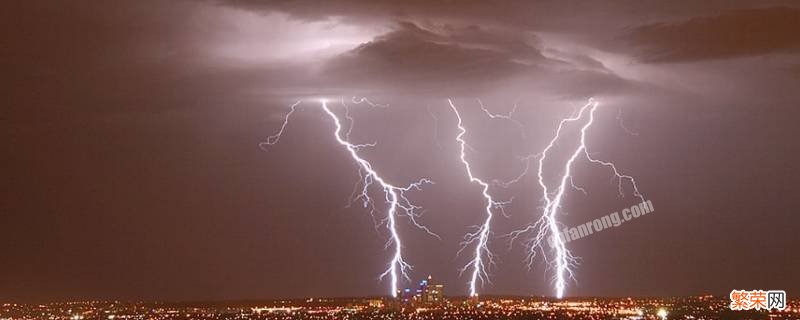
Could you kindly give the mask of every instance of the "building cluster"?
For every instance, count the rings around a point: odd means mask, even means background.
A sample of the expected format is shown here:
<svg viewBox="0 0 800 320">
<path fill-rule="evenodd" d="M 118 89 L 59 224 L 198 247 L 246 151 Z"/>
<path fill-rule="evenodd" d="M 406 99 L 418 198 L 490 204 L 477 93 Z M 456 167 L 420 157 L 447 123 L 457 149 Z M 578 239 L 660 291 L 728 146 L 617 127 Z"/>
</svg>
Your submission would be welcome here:
<svg viewBox="0 0 800 320">
<path fill-rule="evenodd" d="M 398 291 L 397 296 L 399 301 L 403 304 L 407 304 L 427 306 L 438 305 L 444 303 L 444 285 L 434 283 L 431 275 L 426 279 L 421 280 L 417 289 L 407 288 Z"/>
</svg>

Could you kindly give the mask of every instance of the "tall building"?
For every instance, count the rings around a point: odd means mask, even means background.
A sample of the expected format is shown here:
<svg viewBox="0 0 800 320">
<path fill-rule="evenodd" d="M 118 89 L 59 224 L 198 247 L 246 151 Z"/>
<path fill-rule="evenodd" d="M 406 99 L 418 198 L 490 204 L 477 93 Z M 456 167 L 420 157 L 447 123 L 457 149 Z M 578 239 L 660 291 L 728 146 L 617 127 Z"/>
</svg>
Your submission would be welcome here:
<svg viewBox="0 0 800 320">
<path fill-rule="evenodd" d="M 426 296 L 425 297 L 425 303 L 432 304 L 439 304 L 444 302 L 444 286 L 441 284 L 429 284 Z"/>
<path fill-rule="evenodd" d="M 398 290 L 397 298 L 400 303 L 405 304 L 409 304 L 414 303 L 417 297 L 416 296 L 412 290 L 408 288 L 404 288 L 406 289 Z"/>
<path fill-rule="evenodd" d="M 415 292 L 407 288 L 400 291 L 398 295 L 400 302 L 405 303 L 411 303 L 425 305 L 439 304 L 444 302 L 444 286 L 441 284 L 434 284 L 431 275 L 426 279 L 421 280 Z"/>
</svg>

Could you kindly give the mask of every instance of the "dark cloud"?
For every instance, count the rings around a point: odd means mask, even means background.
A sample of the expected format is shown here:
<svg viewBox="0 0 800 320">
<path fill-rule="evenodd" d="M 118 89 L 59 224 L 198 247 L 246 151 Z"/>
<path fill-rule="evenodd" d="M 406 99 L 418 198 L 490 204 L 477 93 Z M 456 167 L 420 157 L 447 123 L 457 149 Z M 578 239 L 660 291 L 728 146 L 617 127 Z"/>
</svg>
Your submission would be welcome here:
<svg viewBox="0 0 800 320">
<path fill-rule="evenodd" d="M 378 21 L 435 18 L 441 22 L 448 21 L 462 21 L 470 18 L 474 21 L 479 20 L 499 22 L 504 21 L 521 23 L 527 20 L 530 24 L 535 11 L 527 10 L 533 7 L 528 3 L 513 1 L 482 1 L 472 0 L 460 1 L 456 4 L 451 1 L 436 0 L 432 1 L 422 0 L 400 1 L 370 1 L 350 0 L 317 2 L 319 1 L 293 0 L 263 1 L 255 0 L 213 0 L 214 3 L 260 12 L 281 12 L 286 13 L 296 18 L 311 21 L 326 19 L 337 17 L 352 21 L 369 22 L 374 23 Z M 482 15 L 483 19 L 474 19 Z"/>
<path fill-rule="evenodd" d="M 324 63 L 322 70 L 322 81 L 317 82 L 321 87 L 334 82 L 338 88 L 346 87 L 355 90 L 370 89 L 394 94 L 404 92 L 426 97 L 475 96 L 498 90 L 513 91 L 520 93 L 533 90 L 561 96 L 582 97 L 598 93 L 615 94 L 636 87 L 635 82 L 621 78 L 603 65 L 600 61 L 579 53 L 556 52 L 549 50 L 551 56 L 543 55 L 541 40 L 533 34 L 500 28 L 489 28 L 470 25 L 466 26 L 427 24 L 422 25 L 410 22 L 399 22 L 394 31 L 379 36 Z M 518 83 L 526 83 L 524 88 Z"/>
<path fill-rule="evenodd" d="M 768 0 L 756 2 L 744 0 L 683 2 L 678 5 L 668 2 L 621 1 L 608 2 L 586 1 L 549 2 L 502 0 L 465 0 L 461 1 L 439 0 L 389 0 L 383 1 L 341 0 L 320 2 L 311 0 L 207 0 L 213 3 L 261 13 L 280 12 L 305 21 L 336 19 L 365 24 L 374 24 L 397 20 L 422 22 L 433 21 L 440 23 L 467 23 L 485 26 L 502 26 L 508 28 L 554 32 L 565 34 L 569 33 L 585 39 L 607 32 L 617 32 L 621 28 L 670 21 L 679 21 L 698 16 L 713 15 L 725 10 L 754 9 L 775 6 L 797 7 L 796 2 L 783 0 Z"/>
<path fill-rule="evenodd" d="M 795 52 L 800 48 L 800 15 L 800 9 L 783 7 L 732 11 L 713 16 L 698 17 L 677 23 L 665 23 L 651 24 L 635 28 L 624 38 L 638 48 L 637 58 L 644 62 L 682 62 L 729 58 L 772 53 Z"/>
<path fill-rule="evenodd" d="M 537 49 L 521 41 L 514 41 L 500 37 L 492 37 L 488 31 L 475 27 L 470 27 L 466 30 L 447 27 L 447 32 L 437 33 L 409 22 L 402 22 L 396 30 L 378 37 L 325 63 L 327 76 L 333 79 L 342 80 L 357 87 L 372 87 L 380 84 L 402 90 L 408 87 L 425 90 L 438 91 L 444 88 L 462 87 L 467 84 L 481 86 L 496 80 L 535 70 L 535 64 L 547 62 Z"/>
</svg>

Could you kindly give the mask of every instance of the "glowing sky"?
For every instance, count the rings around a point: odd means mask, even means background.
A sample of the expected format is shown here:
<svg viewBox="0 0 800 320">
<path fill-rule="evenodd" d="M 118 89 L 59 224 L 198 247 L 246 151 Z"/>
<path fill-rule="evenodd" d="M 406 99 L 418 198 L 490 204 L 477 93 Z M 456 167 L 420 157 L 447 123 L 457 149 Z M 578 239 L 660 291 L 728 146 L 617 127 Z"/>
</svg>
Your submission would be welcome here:
<svg viewBox="0 0 800 320">
<path fill-rule="evenodd" d="M 362 96 L 390 105 L 389 109 L 353 107 L 352 143 L 378 143 L 362 153 L 388 181 L 401 186 L 425 176 L 437 182 L 409 197 L 427 209 L 420 220 L 443 238 L 438 241 L 406 223 L 401 225 L 408 260 L 414 262 L 413 279 L 431 275 L 445 283 L 448 294 L 466 294 L 469 289 L 457 269 L 469 262 L 469 255 L 456 256 L 462 235 L 485 217 L 480 187 L 465 180 L 456 137 L 459 131 L 446 99 L 452 97 L 468 131 L 470 168 L 485 181 L 513 178 L 524 167 L 520 158 L 543 149 L 560 119 L 570 115 L 591 96 L 601 101 L 589 141 L 599 158 L 614 161 L 635 178 L 658 212 L 616 229 L 568 244 L 581 261 L 576 270 L 580 283 L 569 285 L 569 295 L 645 295 L 724 294 L 735 288 L 800 289 L 795 185 L 800 181 L 798 126 L 800 96 L 800 7 L 793 1 L 612 2 L 436 1 L 104 1 L 97 3 L 34 0 L 14 4 L 0 14 L 4 25 L 0 58 L 5 76 L 0 126 L 5 145 L 0 216 L 0 300 L 40 300 L 81 298 L 214 299 L 368 295 L 385 293 L 386 285 L 375 280 L 391 253 L 383 250 L 386 236 L 360 206 L 345 207 L 358 173 L 351 160 L 331 136 L 333 127 L 314 102 L 302 103 L 279 144 L 265 151 L 257 146 L 278 128 L 290 105 L 297 100 Z M 631 206 L 633 197 L 620 198 L 608 172 L 584 163 L 575 167 L 576 182 L 590 191 L 589 197 L 575 191 L 566 194 L 563 221 L 570 226 Z M 551 294 L 550 278 L 542 263 L 526 271 L 524 249 L 495 238 L 490 242 L 498 263 L 482 293 Z M 492 189 L 495 199 L 515 199 L 507 215 L 493 218 L 498 235 L 528 224 L 540 204 L 538 184 L 531 177 L 508 189 Z M 502 119 L 489 119 L 479 108 L 478 98 L 491 112 L 508 113 L 516 102 L 522 129 Z M 555 148 L 553 158 L 564 157 L 573 144 Z"/>
</svg>

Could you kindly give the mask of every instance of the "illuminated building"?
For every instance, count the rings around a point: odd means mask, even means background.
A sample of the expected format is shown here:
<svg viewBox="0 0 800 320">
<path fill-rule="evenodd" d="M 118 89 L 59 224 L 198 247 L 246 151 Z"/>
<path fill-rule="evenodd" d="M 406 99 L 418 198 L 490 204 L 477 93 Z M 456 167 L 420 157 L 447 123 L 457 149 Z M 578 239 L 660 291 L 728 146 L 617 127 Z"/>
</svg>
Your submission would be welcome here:
<svg viewBox="0 0 800 320">
<path fill-rule="evenodd" d="M 412 290 L 408 288 L 402 290 L 398 290 L 398 300 L 402 303 L 410 303 L 424 305 L 432 305 L 444 302 L 444 285 L 433 283 L 431 275 L 427 279 L 423 279 L 416 290 Z"/>
</svg>

